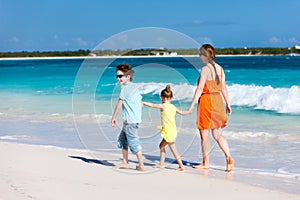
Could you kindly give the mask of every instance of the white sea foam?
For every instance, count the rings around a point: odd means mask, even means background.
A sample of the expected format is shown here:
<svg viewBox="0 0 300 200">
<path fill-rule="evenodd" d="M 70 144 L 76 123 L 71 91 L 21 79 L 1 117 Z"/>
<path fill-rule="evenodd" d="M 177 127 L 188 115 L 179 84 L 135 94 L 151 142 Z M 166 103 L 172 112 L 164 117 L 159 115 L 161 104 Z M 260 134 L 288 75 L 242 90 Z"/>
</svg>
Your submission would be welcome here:
<svg viewBox="0 0 300 200">
<path fill-rule="evenodd" d="M 15 140 L 29 138 L 31 137 L 28 135 L 3 135 L 5 136 L 0 136 L 0 140 Z"/>
<path fill-rule="evenodd" d="M 76 121 L 81 122 L 105 123 L 110 122 L 111 118 L 111 115 L 101 114 L 91 114 L 87 113 L 85 114 L 81 114 L 65 113 L 67 114 L 59 113 L 54 113 L 50 114 L 44 113 L 39 113 L 37 114 L 25 114 L 21 115 L 17 114 L 11 114 L 10 113 L 9 118 L 4 119 L 7 121 L 13 121 L 22 120 L 27 121 L 33 123 L 55 122 L 69 122 L 73 123 L 74 118 L 76 118 Z M 11 138 L 12 140 L 15 138 Z M 0 139 L 4 139 L 2 138 L 0 138 Z"/>
<path fill-rule="evenodd" d="M 111 83 L 107 84 L 102 84 L 101 86 L 105 87 L 112 86 L 116 86 L 118 84 L 116 83 Z"/>
<path fill-rule="evenodd" d="M 170 85 L 173 92 L 174 98 L 174 100 L 180 100 L 187 101 L 191 101 L 195 90 L 197 86 L 193 86 L 186 83 L 179 84 L 165 83 L 161 83 L 151 82 L 149 83 L 138 83 L 139 91 L 140 89 L 141 94 L 146 94 L 159 95 L 161 92 L 166 86 L 166 85 Z"/>
<path fill-rule="evenodd" d="M 282 140 L 280 139 L 282 138 L 277 135 L 271 133 L 258 131 L 259 132 L 251 131 L 241 131 L 243 132 L 237 131 L 238 132 L 232 131 L 224 131 L 223 133 L 226 137 L 232 139 L 237 140 L 250 141 L 248 140 L 257 141 L 275 141 Z"/>
<path fill-rule="evenodd" d="M 238 171 L 238 173 L 244 173 L 242 174 L 248 173 L 256 175 L 259 175 L 272 177 L 285 178 L 289 178 L 286 180 L 293 179 L 299 179 L 300 175 L 299 173 L 290 172 L 285 169 L 280 168 L 275 171 L 273 170 L 267 169 L 261 170 L 263 169 L 258 169 L 250 168 L 252 169 L 246 168 L 235 168 L 235 171 Z"/>
<path fill-rule="evenodd" d="M 300 86 L 293 86 L 289 88 L 274 88 L 270 86 L 243 85 L 238 84 L 228 85 L 228 88 L 231 105 L 240 106 L 245 106 L 252 107 L 258 109 L 274 111 L 279 113 L 300 114 Z M 174 100 L 189 102 L 192 100 L 193 96 L 196 86 L 185 83 L 180 84 L 160 83 L 151 82 L 149 83 L 138 83 L 138 86 L 142 94 L 146 94 L 159 95 L 162 89 L 164 89 L 167 84 L 170 84 L 174 95 Z"/>
<path fill-rule="evenodd" d="M 293 86 L 289 88 L 274 88 L 270 86 L 266 86 L 244 85 L 235 84 L 228 87 L 230 99 L 232 105 L 243 106 L 247 106 L 254 107 L 257 109 L 270 110 L 275 111 L 279 113 L 283 113 L 300 114 L 300 86 Z"/>
</svg>

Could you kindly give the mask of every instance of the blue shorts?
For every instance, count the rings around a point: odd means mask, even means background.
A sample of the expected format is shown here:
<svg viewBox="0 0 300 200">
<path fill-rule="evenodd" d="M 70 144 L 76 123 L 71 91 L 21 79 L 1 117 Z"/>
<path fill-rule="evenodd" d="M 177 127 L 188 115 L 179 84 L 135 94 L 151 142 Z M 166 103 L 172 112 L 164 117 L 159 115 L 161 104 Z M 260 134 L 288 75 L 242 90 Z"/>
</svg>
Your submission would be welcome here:
<svg viewBox="0 0 300 200">
<path fill-rule="evenodd" d="M 118 147 L 124 149 L 128 149 L 128 145 L 130 149 L 134 154 L 142 150 L 142 149 L 137 131 L 138 127 L 138 123 L 128 123 L 124 122 L 123 127 L 118 139 Z"/>
</svg>

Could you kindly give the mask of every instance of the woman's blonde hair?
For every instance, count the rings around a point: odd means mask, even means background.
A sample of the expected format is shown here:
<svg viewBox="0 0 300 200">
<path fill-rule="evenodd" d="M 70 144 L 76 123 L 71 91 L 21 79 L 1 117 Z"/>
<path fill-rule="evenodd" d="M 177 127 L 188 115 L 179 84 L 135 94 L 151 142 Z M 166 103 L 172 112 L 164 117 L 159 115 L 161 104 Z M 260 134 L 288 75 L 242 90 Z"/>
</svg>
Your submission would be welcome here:
<svg viewBox="0 0 300 200">
<path fill-rule="evenodd" d="M 204 46 L 203 44 L 199 50 L 200 51 L 200 55 L 202 55 L 206 57 L 207 57 L 209 63 L 213 66 L 215 73 L 216 74 L 215 79 L 217 82 L 218 85 L 220 83 L 220 79 L 218 74 L 217 73 L 217 72 L 214 60 L 215 60 L 215 50 L 213 46 L 209 44 L 204 44 Z"/>
</svg>

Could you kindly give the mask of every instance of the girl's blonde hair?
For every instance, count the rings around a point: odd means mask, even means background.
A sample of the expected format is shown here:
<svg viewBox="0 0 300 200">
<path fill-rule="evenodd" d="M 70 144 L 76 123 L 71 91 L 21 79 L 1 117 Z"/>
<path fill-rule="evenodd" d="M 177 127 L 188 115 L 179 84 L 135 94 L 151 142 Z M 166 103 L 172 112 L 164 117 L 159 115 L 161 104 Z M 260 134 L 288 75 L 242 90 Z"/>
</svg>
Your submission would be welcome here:
<svg viewBox="0 0 300 200">
<path fill-rule="evenodd" d="M 173 93 L 169 84 L 168 86 L 167 84 L 166 88 L 161 91 L 161 96 L 160 94 L 161 98 L 167 98 L 168 99 L 173 98 Z"/>
</svg>

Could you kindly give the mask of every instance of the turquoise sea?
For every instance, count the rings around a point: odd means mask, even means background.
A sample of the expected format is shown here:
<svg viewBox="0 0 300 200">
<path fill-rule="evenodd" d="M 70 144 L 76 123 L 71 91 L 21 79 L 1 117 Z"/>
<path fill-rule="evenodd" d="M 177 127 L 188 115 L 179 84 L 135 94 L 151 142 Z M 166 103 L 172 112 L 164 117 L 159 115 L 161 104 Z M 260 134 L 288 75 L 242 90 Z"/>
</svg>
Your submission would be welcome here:
<svg viewBox="0 0 300 200">
<path fill-rule="evenodd" d="M 120 153 L 116 146 L 116 142 L 122 120 L 120 115 L 118 121 L 119 127 L 115 129 L 110 127 L 110 120 L 120 89 L 115 77 L 115 66 L 120 63 L 127 63 L 133 66 L 135 71 L 134 83 L 139 87 L 144 100 L 159 103 L 159 93 L 169 83 L 175 95 L 173 103 L 180 109 L 187 109 L 192 99 L 200 69 L 203 64 L 198 57 L 176 57 L 135 57 L 101 58 L 19 59 L 6 59 L 0 60 L 0 94 L 1 98 L 0 111 L 0 141 L 52 146 L 65 148 L 86 149 L 104 152 Z M 247 174 L 277 181 L 284 191 L 299 193 L 300 157 L 300 56 L 219 56 L 216 61 L 224 67 L 233 112 L 229 119 L 228 126 L 222 131 L 228 140 L 231 152 L 236 161 L 234 173 L 242 175 Z M 195 125 L 195 113 L 186 117 L 177 116 L 177 124 L 179 131 L 177 146 L 183 159 L 187 164 L 201 162 L 199 135 Z M 156 127 L 160 125 L 159 110 L 143 108 L 143 120 L 139 130 L 145 157 L 155 158 L 159 157 L 158 145 L 161 138 Z M 224 157 L 214 142 L 212 142 L 211 164 L 213 169 L 222 169 L 225 165 Z"/>
</svg>

